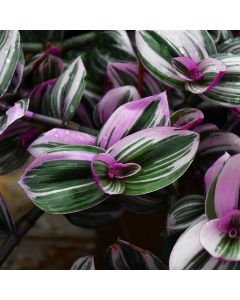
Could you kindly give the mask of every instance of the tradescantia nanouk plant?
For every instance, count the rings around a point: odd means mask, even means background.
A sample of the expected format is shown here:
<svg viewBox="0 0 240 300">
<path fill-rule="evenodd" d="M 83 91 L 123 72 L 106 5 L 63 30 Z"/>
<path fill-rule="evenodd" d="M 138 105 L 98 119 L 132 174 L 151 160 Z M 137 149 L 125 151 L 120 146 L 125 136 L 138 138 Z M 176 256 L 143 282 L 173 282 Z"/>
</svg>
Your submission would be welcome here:
<svg viewBox="0 0 240 300">
<path fill-rule="evenodd" d="M 140 248 L 134 237 L 123 231 L 114 233 L 115 244 L 106 249 L 104 268 L 113 270 L 146 269 L 158 270 L 173 269 L 240 269 L 240 210 L 239 203 L 240 175 L 240 89 L 240 42 L 237 31 L 213 31 L 199 30 L 159 31 L 144 30 L 135 32 L 113 31 L 66 32 L 44 31 L 37 37 L 30 31 L 0 31 L 0 175 L 4 176 L 22 168 L 18 183 L 35 207 L 22 218 L 15 222 L 4 198 L 0 197 L 0 231 L 6 236 L 11 236 L 11 245 L 0 248 L 0 263 L 4 262 L 14 247 L 43 213 L 63 215 L 74 226 L 94 229 L 97 233 L 100 227 L 110 228 L 114 222 L 124 223 L 126 229 L 128 220 L 139 214 L 154 221 L 154 231 L 161 240 L 161 250 L 145 250 L 149 237 L 144 234 Z M 78 258 L 72 266 L 73 270 L 93 270 L 99 267 L 93 252 Z M 138 230 L 147 225 L 143 222 L 133 226 Z"/>
</svg>

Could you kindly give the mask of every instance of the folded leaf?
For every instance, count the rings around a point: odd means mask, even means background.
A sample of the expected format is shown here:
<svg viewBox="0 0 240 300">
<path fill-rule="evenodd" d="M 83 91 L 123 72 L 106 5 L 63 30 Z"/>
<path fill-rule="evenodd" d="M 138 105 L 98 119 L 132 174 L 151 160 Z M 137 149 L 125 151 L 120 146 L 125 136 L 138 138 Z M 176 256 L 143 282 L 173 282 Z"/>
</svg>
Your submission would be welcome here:
<svg viewBox="0 0 240 300">
<path fill-rule="evenodd" d="M 213 257 L 223 259 L 229 261 L 240 261 L 240 241 L 239 237 L 240 221 L 240 210 L 236 210 L 231 212 L 227 215 L 222 220 L 216 219 L 210 221 L 203 225 L 200 234 L 200 241 L 202 245 Z"/>
<path fill-rule="evenodd" d="M 144 30 L 142 31 L 137 31 L 136 36 L 136 43 L 140 59 L 146 69 L 159 80 L 172 87 L 177 88 L 184 88 L 184 80 L 177 75 L 173 66 L 172 65 L 172 59 L 181 56 L 189 57 L 190 58 L 197 63 L 201 60 L 208 57 L 208 56 L 216 53 L 216 48 L 214 42 L 208 32 L 203 30 L 199 31 L 190 30 L 188 31 L 184 30 L 172 31 L 163 30 L 157 31 Z"/>
<path fill-rule="evenodd" d="M 1 30 L 0 33 L 0 71 L 0 96 L 4 95 L 3 94 L 7 89 L 11 81 L 15 71 L 19 57 L 20 49 L 20 36 L 18 31 L 14 30 Z"/>
<path fill-rule="evenodd" d="M 123 164 L 116 161 L 111 155 L 102 153 L 104 154 L 99 154 L 94 157 L 91 164 L 91 168 L 93 177 L 97 185 L 101 191 L 111 195 L 112 194 L 123 194 L 125 187 L 124 179 L 133 176 L 141 170 L 141 167 L 137 164 L 131 163 L 127 163 Z"/>
<path fill-rule="evenodd" d="M 124 194 L 131 195 L 137 195 L 149 193 L 165 187 L 179 178 L 187 169 L 190 165 L 196 153 L 198 145 L 198 134 L 187 130 L 181 130 L 171 127 L 158 127 L 154 128 L 148 128 L 128 136 L 120 140 L 106 151 L 119 162 L 122 163 L 127 163 L 129 162 L 137 164 L 141 166 L 141 170 L 133 176 L 129 177 L 124 180 L 125 184 Z"/>
<path fill-rule="evenodd" d="M 89 134 L 72 130 L 56 128 L 44 133 L 29 146 L 28 150 L 32 156 L 37 157 L 42 154 L 49 151 L 50 150 L 55 147 L 66 144 L 71 145 L 90 145 L 94 146 L 96 141 L 95 137 Z"/>
<path fill-rule="evenodd" d="M 139 84 L 139 67 L 137 63 L 131 63 L 109 62 L 107 68 L 107 73 L 108 79 L 110 83 L 114 88 L 127 85 L 131 85 L 137 88 Z M 148 73 L 147 69 L 143 71 L 142 86 L 142 95 L 145 97 L 157 94 L 165 90 L 164 85 Z"/>
<path fill-rule="evenodd" d="M 46 212 L 53 213 L 60 213 L 64 214 L 83 210 L 95 206 L 108 197 L 100 191 L 92 177 L 90 167 L 90 162 L 95 155 L 104 151 L 99 148 L 91 146 L 83 146 L 67 145 L 53 148 L 49 153 L 41 155 L 30 164 L 25 171 L 19 182 L 20 185 L 24 190 L 27 195 L 33 202 L 36 205 Z"/>
<path fill-rule="evenodd" d="M 223 61 L 213 58 L 206 58 L 198 63 L 197 67 L 201 75 L 201 79 L 198 81 L 186 82 L 185 85 L 186 90 L 187 90 L 195 94 L 200 94 L 205 93 L 213 89 L 220 81 L 224 75 L 227 71 L 227 67 L 224 63 Z"/>
<path fill-rule="evenodd" d="M 119 87 L 109 90 L 99 102 L 96 107 L 94 112 L 95 116 L 96 123 L 102 125 L 109 119 L 114 111 L 120 106 L 126 103 L 131 101 L 140 99 L 141 98 L 138 92 L 134 86 L 121 86 L 123 87 Z"/>
<path fill-rule="evenodd" d="M 106 262 L 109 269 L 116 270 L 164 270 L 165 267 L 158 257 L 157 257 L 149 251 L 145 250 L 127 242 L 122 240 L 118 240 L 115 244 L 110 247 L 106 253 Z"/>
<path fill-rule="evenodd" d="M 71 268 L 71 270 L 95 270 L 94 257 L 92 256 L 84 256 L 86 257 L 82 257 L 76 260 Z"/>
<path fill-rule="evenodd" d="M 59 78 L 56 83 L 52 91 L 50 101 L 50 109 L 49 114 L 52 116 L 63 120 L 63 123 L 67 123 L 72 118 L 76 111 L 81 99 L 85 86 L 85 79 L 86 73 L 81 57 L 78 57 L 67 69 Z"/>
<path fill-rule="evenodd" d="M 204 209 L 205 197 L 200 195 L 191 195 L 180 199 L 173 203 L 169 210 L 167 220 L 167 230 L 170 234 L 187 229 L 189 227 L 204 213 Z"/>
<path fill-rule="evenodd" d="M 166 92 L 139 100 L 132 101 L 121 106 L 114 112 L 105 124 L 101 130 L 98 136 L 97 141 L 98 146 L 105 149 L 109 148 L 111 146 L 125 136 L 143 129 L 145 128 L 168 125 L 169 121 L 169 109 L 168 104 L 167 97 Z"/>
<path fill-rule="evenodd" d="M 4 111 L 0 117 L 0 135 L 15 121 L 23 117 L 28 108 L 29 103 L 29 99 L 23 99 L 16 102 L 16 103 L 5 112 Z"/>
<path fill-rule="evenodd" d="M 183 129 L 189 129 L 194 127 L 198 125 L 203 121 L 204 117 L 203 113 L 199 110 L 194 108 L 184 108 L 174 112 L 171 116 L 171 125 L 175 127 L 179 127 Z"/>
<path fill-rule="evenodd" d="M 219 260 L 209 255 L 207 251 L 203 248 L 200 242 L 200 233 L 204 224 L 206 224 L 207 220 L 205 216 L 198 219 L 195 223 L 182 234 L 174 246 L 170 256 L 169 265 L 170 270 L 202 270 L 235 270 L 233 269 L 240 270 L 240 264 L 236 262 L 230 262 Z"/>
</svg>

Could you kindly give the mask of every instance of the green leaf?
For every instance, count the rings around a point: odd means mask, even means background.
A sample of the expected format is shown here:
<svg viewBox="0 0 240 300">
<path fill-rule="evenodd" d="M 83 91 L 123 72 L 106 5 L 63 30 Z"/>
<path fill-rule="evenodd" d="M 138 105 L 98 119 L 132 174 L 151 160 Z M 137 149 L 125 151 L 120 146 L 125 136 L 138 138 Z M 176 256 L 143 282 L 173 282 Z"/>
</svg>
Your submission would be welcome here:
<svg viewBox="0 0 240 300">
<path fill-rule="evenodd" d="M 72 118 L 76 111 L 82 97 L 84 91 L 85 85 L 85 79 L 86 73 L 81 57 L 78 57 L 67 69 L 59 78 L 56 83 L 51 93 L 49 111 L 49 115 L 63 120 L 63 123 L 68 123 Z"/>
<path fill-rule="evenodd" d="M 83 210 L 95 206 L 107 198 L 107 196 L 99 190 L 95 182 L 92 178 L 90 164 L 93 157 L 98 153 L 102 153 L 104 151 L 99 148 L 91 146 L 79 146 L 70 145 L 64 146 L 56 147 L 46 154 L 41 155 L 28 166 L 20 180 L 19 183 L 33 203 L 45 211 L 51 213 L 60 213 L 65 214 Z"/>
<path fill-rule="evenodd" d="M 0 88 L 0 97 L 6 91 L 11 81 L 15 71 L 17 64 L 19 56 L 20 50 L 20 38 L 19 33 L 18 31 L 8 30 L 10 31 L 1 30 L 0 33 Z"/>
<path fill-rule="evenodd" d="M 116 270 L 164 270 L 165 267 L 158 257 L 151 253 L 151 252 L 141 248 L 122 240 L 119 240 L 107 250 L 106 255 L 106 263 L 109 269 Z"/>
<path fill-rule="evenodd" d="M 191 195 L 182 198 L 173 203 L 173 204 L 170 208 L 167 218 L 167 230 L 170 234 L 187 229 L 196 219 L 204 213 L 204 209 L 205 197 L 200 195 Z"/>
</svg>

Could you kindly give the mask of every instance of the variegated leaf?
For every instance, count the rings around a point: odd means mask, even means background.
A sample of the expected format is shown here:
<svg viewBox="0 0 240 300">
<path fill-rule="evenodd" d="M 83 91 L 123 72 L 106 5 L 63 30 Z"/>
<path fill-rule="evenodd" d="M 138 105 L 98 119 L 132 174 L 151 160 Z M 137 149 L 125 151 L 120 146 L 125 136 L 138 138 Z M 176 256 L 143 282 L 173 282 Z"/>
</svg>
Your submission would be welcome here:
<svg viewBox="0 0 240 300">
<path fill-rule="evenodd" d="M 63 120 L 63 123 L 67 123 L 72 118 L 76 111 L 82 97 L 85 86 L 85 79 L 86 73 L 81 57 L 78 57 L 67 69 L 59 78 L 56 83 L 51 93 L 50 101 L 49 114 L 52 116 Z"/>
<path fill-rule="evenodd" d="M 228 39 L 218 46 L 218 51 L 221 53 L 233 53 L 231 54 L 239 55 L 240 53 L 240 38 L 238 37 L 234 38 L 232 38 Z"/>
<path fill-rule="evenodd" d="M 73 265 L 72 264 L 71 270 L 95 270 L 94 257 L 92 256 L 84 256 L 86 257 L 82 257 L 76 260 Z"/>
<path fill-rule="evenodd" d="M 136 132 L 145 128 L 168 125 L 169 121 L 169 110 L 167 98 L 166 92 L 139 100 L 132 101 L 121 106 L 114 112 L 102 128 L 98 136 L 97 141 L 98 146 L 102 148 L 107 149 L 122 138 L 132 133 Z"/>
<path fill-rule="evenodd" d="M 197 63 L 202 59 L 207 58 L 211 55 L 216 53 L 216 48 L 213 40 L 208 32 L 203 30 L 199 31 L 190 30 L 188 31 L 184 30 L 174 31 L 156 31 L 145 30 L 136 32 L 136 43 L 140 59 L 146 69 L 158 79 L 166 84 L 175 88 L 184 88 L 184 81 L 176 73 L 172 65 L 172 59 L 176 57 L 183 56 L 190 58 Z"/>
<path fill-rule="evenodd" d="M 208 171 L 205 176 L 205 181 L 207 192 L 206 212 L 209 219 L 219 218 L 223 218 L 227 214 L 236 209 L 240 208 L 239 198 L 240 178 L 239 168 L 240 166 L 240 154 L 230 157 L 227 153 L 217 160 L 214 164 Z"/>
<path fill-rule="evenodd" d="M 167 230 L 169 234 L 176 233 L 174 232 L 182 231 L 186 229 L 193 224 L 194 221 L 204 213 L 204 209 L 205 197 L 200 195 L 191 195 L 180 199 L 173 203 L 173 204 L 170 208 L 167 219 Z"/>
<path fill-rule="evenodd" d="M 24 70 L 25 60 L 24 55 L 22 49 L 20 49 L 19 58 L 17 63 L 16 68 L 9 86 L 7 92 L 10 93 L 16 93 L 17 90 L 20 85 L 23 78 L 23 74 Z"/>
<path fill-rule="evenodd" d="M 115 244 L 110 247 L 106 253 L 106 262 L 109 269 L 116 270 L 164 270 L 165 267 L 159 258 L 153 254 L 151 252 L 141 248 L 122 240 L 118 240 Z"/>
<path fill-rule="evenodd" d="M 211 130 L 213 131 L 203 132 L 201 135 L 198 151 L 197 155 L 196 160 L 199 165 L 205 169 L 211 166 L 216 160 L 227 151 L 230 154 L 235 154 L 240 153 L 240 137 L 232 133 L 219 130 Z"/>
<path fill-rule="evenodd" d="M 98 82 L 102 82 L 106 73 L 107 65 L 109 61 L 114 61 L 121 62 L 119 61 L 127 62 L 131 62 L 136 61 L 136 56 L 135 54 L 129 38 L 126 31 L 122 30 L 108 30 L 104 31 L 97 31 L 97 38 L 94 46 L 88 51 L 86 57 L 86 67 L 90 76 L 92 77 L 94 81 Z"/>
<path fill-rule="evenodd" d="M 72 130 L 56 128 L 44 133 L 29 146 L 28 150 L 32 156 L 37 157 L 55 147 L 68 144 L 69 145 L 90 145 L 94 146 L 96 142 L 96 138 L 93 136 L 89 134 Z"/>
<path fill-rule="evenodd" d="M 5 112 L 0 113 L 0 135 L 14 122 L 19 119 L 23 117 L 28 108 L 29 103 L 29 99 L 23 99 L 16 102 L 16 103 Z"/>
<path fill-rule="evenodd" d="M 12 30 L 1 30 L 0 33 L 0 88 L 0 96 L 6 91 L 11 81 L 15 71 L 19 57 L 20 49 L 20 36 L 18 31 Z"/>
<path fill-rule="evenodd" d="M 139 84 L 139 67 L 137 63 L 133 63 L 109 62 L 107 68 L 107 74 L 109 82 L 110 82 L 111 86 L 116 87 L 122 86 L 129 85 L 135 86 L 137 88 Z M 142 87 L 142 95 L 145 97 L 157 94 L 165 90 L 165 88 L 162 83 L 149 74 L 148 70 L 143 70 Z"/>
<path fill-rule="evenodd" d="M 103 150 L 99 148 L 91 146 L 84 146 L 66 145 L 64 146 L 54 147 L 51 151 L 38 157 L 27 167 L 19 182 L 20 185 L 33 203 L 45 211 L 51 213 L 70 213 L 90 208 L 98 204 L 107 198 L 98 188 L 95 182 L 92 178 L 90 164 L 93 157 L 97 154 L 103 152 Z"/>
<path fill-rule="evenodd" d="M 114 111 L 120 106 L 126 103 L 131 101 L 140 99 L 141 98 L 137 90 L 134 86 L 120 86 L 122 87 L 117 87 L 110 90 L 109 90 L 99 102 L 95 108 L 94 115 L 95 123 L 101 126 L 109 119 Z"/>
<path fill-rule="evenodd" d="M 200 242 L 200 233 L 203 227 L 207 222 L 206 216 L 202 216 L 189 228 L 182 234 L 174 246 L 170 256 L 169 265 L 170 270 L 225 270 L 240 270 L 240 263 L 236 262 L 229 262 L 217 259 L 211 256 L 202 246 Z"/>
<path fill-rule="evenodd" d="M 179 127 L 183 129 L 189 129 L 198 125 L 203 121 L 204 117 L 203 113 L 199 110 L 194 108 L 184 108 L 174 112 L 171 116 L 171 125 L 175 127 Z"/>
<path fill-rule="evenodd" d="M 66 214 L 65 216 L 70 223 L 76 226 L 86 228 L 94 229 L 102 227 L 112 222 L 121 216 L 124 211 L 124 210 L 121 205 L 117 202 L 115 198 L 113 199 L 109 198 L 103 202 L 89 209 L 83 210 L 85 211 L 70 214 Z"/>
<path fill-rule="evenodd" d="M 124 163 L 131 162 L 141 166 L 141 170 L 133 176 L 124 179 L 125 187 L 124 194 L 131 195 L 139 195 L 149 193 L 165 187 L 179 178 L 188 168 L 193 160 L 198 147 L 199 137 L 197 133 L 185 130 L 181 130 L 171 127 L 158 127 L 154 128 L 149 128 L 130 135 L 122 139 L 109 148 L 107 152 L 119 162 Z"/>
<path fill-rule="evenodd" d="M 227 70 L 225 74 L 215 87 L 206 93 L 198 95 L 205 100 L 211 101 L 219 105 L 231 107 L 235 107 L 240 106 L 240 89 L 239 82 L 240 74 L 239 70 L 240 66 L 240 55 L 234 55 L 227 53 L 229 54 L 220 54 L 213 56 L 216 58 L 223 63 L 224 63 L 227 68 Z"/>
<path fill-rule="evenodd" d="M 216 258 L 221 259 L 228 261 L 240 261 L 240 250 L 239 252 L 240 246 L 239 232 L 240 222 L 240 210 L 233 210 L 227 214 L 221 219 L 217 219 L 211 220 L 204 224 L 201 230 L 200 235 L 200 241 L 202 245 L 212 256 Z"/>
</svg>

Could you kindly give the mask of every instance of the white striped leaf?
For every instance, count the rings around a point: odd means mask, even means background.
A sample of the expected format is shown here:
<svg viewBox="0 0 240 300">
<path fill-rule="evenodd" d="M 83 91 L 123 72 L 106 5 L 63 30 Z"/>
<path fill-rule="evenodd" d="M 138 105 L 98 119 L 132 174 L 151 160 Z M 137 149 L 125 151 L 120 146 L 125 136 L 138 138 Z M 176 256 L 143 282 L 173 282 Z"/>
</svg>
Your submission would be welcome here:
<svg viewBox="0 0 240 300">
<path fill-rule="evenodd" d="M 107 73 L 108 79 L 112 87 L 117 87 L 121 86 L 130 85 L 134 86 L 137 88 L 139 84 L 139 67 L 137 63 L 129 63 L 113 62 L 109 61 L 107 68 Z M 149 74 L 148 70 L 143 70 L 142 87 L 142 95 L 145 97 L 157 94 L 165 90 L 165 88 L 162 83 Z"/>
<path fill-rule="evenodd" d="M 218 46 L 218 52 L 223 53 L 233 53 L 231 54 L 239 55 L 240 53 L 240 38 L 238 37 L 234 38 L 228 39 Z"/>
<path fill-rule="evenodd" d="M 141 248 L 122 240 L 117 240 L 117 242 L 108 249 L 106 253 L 106 263 L 108 268 L 114 270 L 162 270 L 166 269 L 164 265 L 158 257 L 151 253 L 151 252 Z"/>
<path fill-rule="evenodd" d="M 240 106 L 240 85 L 239 87 L 240 73 L 239 69 L 240 67 L 240 55 L 224 54 L 220 54 L 213 56 L 226 65 L 227 69 L 225 74 L 216 86 L 206 93 L 198 95 L 205 100 L 211 101 L 219 105 L 227 106 L 232 107 Z"/>
<path fill-rule="evenodd" d="M 72 145 L 90 145 L 94 146 L 96 142 L 96 138 L 93 136 L 89 134 L 72 130 L 56 128 L 44 133 L 31 144 L 28 148 L 28 150 L 32 156 L 37 157 L 42 154 L 49 151 L 50 150 L 55 147 L 57 147 L 65 144 Z"/>
<path fill-rule="evenodd" d="M 204 117 L 203 113 L 199 110 L 194 108 L 185 108 L 178 110 L 171 114 L 171 125 L 175 127 L 179 127 L 183 129 L 189 129 L 198 125 L 203 121 Z"/>
<path fill-rule="evenodd" d="M 220 43 L 229 39 L 233 38 L 233 35 L 231 31 L 229 30 L 208 30 L 209 33 L 213 39 L 215 43 Z"/>
<path fill-rule="evenodd" d="M 191 195 L 182 198 L 173 203 L 169 210 L 167 218 L 167 230 L 169 234 L 175 233 L 176 232 L 185 230 L 194 223 L 196 219 L 204 213 L 204 209 L 205 197 L 200 195 Z"/>
<path fill-rule="evenodd" d="M 126 163 L 130 162 L 140 165 L 141 169 L 138 173 L 133 176 L 124 179 L 125 187 L 124 194 L 131 195 L 139 195 L 149 193 L 160 189 L 168 185 L 178 179 L 188 168 L 193 160 L 198 147 L 199 137 L 197 133 L 185 130 L 181 130 L 171 127 L 158 127 L 154 128 L 148 128 L 128 136 L 120 140 L 106 151 L 119 162 L 122 163 Z"/>
<path fill-rule="evenodd" d="M 177 241 L 173 248 L 170 256 L 169 265 L 170 270 L 218 270 L 240 270 L 240 263 L 236 262 L 229 262 L 217 259 L 211 256 L 202 246 L 200 242 L 200 233 L 203 227 L 207 222 L 206 216 L 202 216 L 190 227 L 183 233 Z"/>
<path fill-rule="evenodd" d="M 22 99 L 18 101 L 11 107 L 5 112 L 0 113 L 0 135 L 14 122 L 19 119 L 23 117 L 28 108 L 29 104 L 29 99 Z"/>
<path fill-rule="evenodd" d="M 232 133 L 219 130 L 212 131 L 206 132 L 206 131 L 201 134 L 200 142 L 196 159 L 197 159 L 198 164 L 204 168 L 209 167 L 222 155 L 227 151 L 230 154 L 236 154 L 240 153 L 240 137 Z"/>
<path fill-rule="evenodd" d="M 11 30 L 7 31 L 5 30 L 1 30 L 0 33 L 0 88 L 0 96 L 6 91 L 11 81 L 15 71 L 19 57 L 20 49 L 20 36 L 18 31 Z"/>
<path fill-rule="evenodd" d="M 140 99 L 141 98 L 137 90 L 134 86 L 125 86 L 117 87 L 110 90 L 109 90 L 99 102 L 95 108 L 94 113 L 95 124 L 102 126 L 111 116 L 114 111 L 120 106 L 126 103 L 131 101 Z"/>
<path fill-rule="evenodd" d="M 97 138 L 97 145 L 102 148 L 107 149 L 122 138 L 132 133 L 136 132 L 145 128 L 150 128 L 158 126 L 163 126 L 168 125 L 169 121 L 169 110 L 167 96 L 165 91 L 163 93 L 138 100 L 132 101 L 121 106 L 114 112 L 102 128 Z"/>
<path fill-rule="evenodd" d="M 114 199 L 108 198 L 110 199 L 107 199 L 103 202 L 89 209 L 87 209 L 81 212 L 79 212 L 67 214 L 65 216 L 70 223 L 76 226 L 85 228 L 94 229 L 102 227 L 112 222 L 118 218 L 123 214 L 124 210 L 120 204 L 116 201 L 115 196 Z"/>
<path fill-rule="evenodd" d="M 184 88 L 184 81 L 176 73 L 172 63 L 172 58 L 183 56 L 190 58 L 197 63 L 203 59 L 207 58 L 211 55 L 216 53 L 216 48 L 213 40 L 208 32 L 203 30 L 199 31 L 195 31 L 191 30 L 187 31 L 180 30 L 176 31 L 155 31 L 145 30 L 136 32 L 136 43 L 140 59 L 146 69 L 159 80 L 168 85 L 175 88 Z"/>
<path fill-rule="evenodd" d="M 22 49 L 20 49 L 19 58 L 17 63 L 16 68 L 9 86 L 7 92 L 10 93 L 16 93 L 17 90 L 20 85 L 23 78 L 23 74 L 24 70 L 25 60 L 24 55 Z"/>
<path fill-rule="evenodd" d="M 63 120 L 63 123 L 66 123 L 71 120 L 76 111 L 82 97 L 85 86 L 85 79 L 86 73 L 81 57 L 78 57 L 66 70 L 59 78 L 56 83 L 51 93 L 50 101 L 49 114 L 52 116 Z"/>
<path fill-rule="evenodd" d="M 107 65 L 109 61 L 124 62 L 131 62 L 136 61 L 136 56 L 135 54 L 129 38 L 127 32 L 123 30 L 107 30 L 103 31 L 97 31 L 97 39 L 93 47 L 89 49 L 86 55 L 86 67 L 88 71 L 88 75 L 96 82 L 102 82 L 106 73 Z"/>
<path fill-rule="evenodd" d="M 96 154 L 104 152 L 99 148 L 91 146 L 81 146 L 69 145 L 56 147 L 49 152 L 40 156 L 31 163 L 26 169 L 19 182 L 20 185 L 33 203 L 45 211 L 51 213 L 60 213 L 64 214 L 83 210 L 95 206 L 107 198 L 98 188 L 92 177 L 90 165 L 92 159 Z"/>
<path fill-rule="evenodd" d="M 94 257 L 92 256 L 84 256 L 86 257 L 82 257 L 76 260 L 73 265 L 72 264 L 71 270 L 95 270 Z"/>
</svg>

